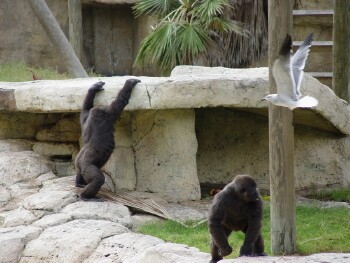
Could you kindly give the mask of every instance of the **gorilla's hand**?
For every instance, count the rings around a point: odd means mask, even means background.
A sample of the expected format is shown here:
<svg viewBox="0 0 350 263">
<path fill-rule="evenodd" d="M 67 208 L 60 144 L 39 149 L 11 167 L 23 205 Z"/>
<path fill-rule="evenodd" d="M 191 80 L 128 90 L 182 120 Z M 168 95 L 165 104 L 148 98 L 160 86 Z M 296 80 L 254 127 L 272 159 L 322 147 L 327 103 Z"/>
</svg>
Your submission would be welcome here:
<svg viewBox="0 0 350 263">
<path fill-rule="evenodd" d="M 104 82 L 100 81 L 94 84 L 89 88 L 89 92 L 93 92 L 96 93 L 96 92 L 104 90 L 103 87 L 103 85 L 106 83 Z"/>
<path fill-rule="evenodd" d="M 142 81 L 138 79 L 129 79 L 127 80 L 126 80 L 125 84 L 128 85 L 132 86 L 133 87 L 138 83 Z"/>
<path fill-rule="evenodd" d="M 252 246 L 250 245 L 243 245 L 240 249 L 240 256 L 239 254 L 240 258 L 242 256 L 254 256 L 253 251 L 253 244 Z"/>
<path fill-rule="evenodd" d="M 267 254 L 263 252 L 261 253 L 254 254 L 255 257 L 267 256 Z"/>
<path fill-rule="evenodd" d="M 228 245 L 228 246 L 224 248 L 220 248 L 219 251 L 218 250 L 220 256 L 224 257 L 232 253 L 232 247 Z"/>
</svg>

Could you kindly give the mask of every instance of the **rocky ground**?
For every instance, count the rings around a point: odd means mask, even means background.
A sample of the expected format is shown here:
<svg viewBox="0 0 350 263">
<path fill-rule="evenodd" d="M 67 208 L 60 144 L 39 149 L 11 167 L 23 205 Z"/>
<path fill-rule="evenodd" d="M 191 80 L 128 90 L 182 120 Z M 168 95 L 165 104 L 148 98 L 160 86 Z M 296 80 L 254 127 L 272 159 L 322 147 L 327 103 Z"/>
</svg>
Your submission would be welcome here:
<svg viewBox="0 0 350 263">
<path fill-rule="evenodd" d="M 132 214 L 126 206 L 106 200 L 102 202 L 85 202 L 78 199 L 79 189 L 73 188 L 74 176 L 58 178 L 52 171 L 51 164 L 46 159 L 31 151 L 9 151 L 9 149 L 0 147 L 0 262 L 94 262 L 153 262 L 171 263 L 190 262 L 202 263 L 208 262 L 210 258 L 209 254 L 198 251 L 198 249 L 181 244 L 170 243 L 154 237 L 136 233 L 135 231 L 139 225 L 148 220 L 161 220 L 153 216 L 141 214 Z M 241 258 L 221 261 L 224 262 L 350 262 L 350 254 L 319 254 L 306 257 L 285 257 Z M 166 204 L 163 200 L 163 204 L 174 218 L 197 219 L 206 218 L 208 206 L 208 202 L 190 202 L 179 204 Z"/>
</svg>

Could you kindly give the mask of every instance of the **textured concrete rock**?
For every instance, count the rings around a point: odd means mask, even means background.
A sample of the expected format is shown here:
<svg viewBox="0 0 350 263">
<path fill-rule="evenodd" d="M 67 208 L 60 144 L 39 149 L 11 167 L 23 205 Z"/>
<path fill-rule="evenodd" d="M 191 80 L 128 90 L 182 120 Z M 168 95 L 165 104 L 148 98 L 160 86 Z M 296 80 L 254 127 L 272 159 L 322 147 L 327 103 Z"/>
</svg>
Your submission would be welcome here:
<svg viewBox="0 0 350 263">
<path fill-rule="evenodd" d="M 134 263 L 138 262 L 149 263 L 159 262 L 166 263 L 186 263 L 190 262 L 203 263 L 207 263 L 210 259 L 210 255 L 207 253 L 199 252 L 198 248 L 189 247 L 185 245 L 180 244 L 168 243 L 162 243 L 155 246 L 150 247 L 146 249 L 141 253 L 129 259 L 122 262 L 127 263 Z"/>
<path fill-rule="evenodd" d="M 29 151 L 23 152 L 0 152 L 0 184 L 3 184 L 9 186 L 19 182 L 26 181 L 37 178 L 40 175 L 51 171 L 50 162 L 45 159 L 39 155 L 33 152 Z"/>
<path fill-rule="evenodd" d="M 1 185 L 0 186 L 0 207 L 7 203 L 11 198 L 11 194 L 9 190 L 5 187 Z"/>
<path fill-rule="evenodd" d="M 78 141 L 81 134 L 79 121 L 79 117 L 78 113 L 73 115 L 69 116 L 62 119 L 57 122 L 50 127 L 45 127 L 40 129 L 36 135 L 36 139 L 40 141 L 64 142 L 76 142 Z"/>
<path fill-rule="evenodd" d="M 29 241 L 38 237 L 41 231 L 41 229 L 37 227 L 29 226 L 17 226 L 19 227 L 5 228 L 0 228 L 0 262 L 18 262 L 20 259 L 25 246 Z"/>
<path fill-rule="evenodd" d="M 43 182 L 43 186 L 40 190 L 40 192 L 60 191 L 65 191 L 74 192 L 78 193 L 80 188 L 78 190 L 75 186 L 75 176 L 65 176 L 67 177 L 63 177 L 50 180 Z"/>
<path fill-rule="evenodd" d="M 283 256 L 269 257 L 271 256 L 265 257 L 242 257 L 234 259 L 227 259 L 219 262 L 226 263 L 268 263 L 272 262 L 303 263 L 344 263 L 349 262 L 350 258 L 350 253 L 321 253 L 313 255 L 301 257 L 302 256 Z"/>
<path fill-rule="evenodd" d="M 121 189 L 134 190 L 136 186 L 135 160 L 132 145 L 131 129 L 130 125 L 131 121 L 131 113 L 127 112 L 123 112 L 120 118 L 117 122 L 115 126 L 115 131 L 114 135 L 115 143 L 115 149 L 107 163 L 104 165 L 103 170 L 108 174 L 112 181 L 114 189 Z"/>
<path fill-rule="evenodd" d="M 33 210 L 41 210 L 51 212 L 56 212 L 60 211 L 63 207 L 78 200 L 78 196 L 74 193 L 69 191 L 49 191 L 45 192 L 42 192 L 29 196 L 24 200 L 23 205 L 26 209 Z"/>
<path fill-rule="evenodd" d="M 48 157 L 63 156 L 67 156 L 71 155 L 74 160 L 78 152 L 79 151 L 77 145 L 72 143 L 71 144 L 67 143 L 60 143 L 40 142 L 36 142 L 33 146 L 33 151 L 43 156 Z"/>
<path fill-rule="evenodd" d="M 57 213 L 59 214 L 53 214 L 47 215 L 36 221 L 31 224 L 34 226 L 35 226 L 39 227 L 43 229 L 47 229 L 46 228 L 58 225 L 65 223 L 73 219 L 70 215 L 61 213 Z"/>
<path fill-rule="evenodd" d="M 127 228 L 117 223 L 101 220 L 75 220 L 58 226 L 50 227 L 44 230 L 38 238 L 28 243 L 23 252 L 23 255 L 20 262 L 37 262 L 80 262 L 87 258 L 94 250 L 98 245 L 101 240 L 107 237 L 123 233 L 128 232 Z"/>
<path fill-rule="evenodd" d="M 0 226 L 3 227 L 13 227 L 21 225 L 28 225 L 37 220 L 37 217 L 30 211 L 26 209 L 21 208 L 17 208 L 19 209 L 11 210 L 6 212 L 0 213 Z"/>
<path fill-rule="evenodd" d="M 129 259 L 138 254 L 143 252 L 144 250 L 148 248 L 164 242 L 160 239 L 150 236 L 132 233 L 125 233 L 123 234 L 117 235 L 104 239 L 99 245 L 89 258 L 83 261 L 85 263 L 89 263 L 102 262 L 106 263 L 111 262 L 125 262 Z"/>
<path fill-rule="evenodd" d="M 39 127 L 53 123 L 57 122 L 61 118 L 61 114 L 34 114 L 26 112 L 19 112 L 9 111 L 11 112 L 2 111 L 0 114 L 0 139 L 23 139 L 25 138 L 31 140 L 35 137 Z"/>
<path fill-rule="evenodd" d="M 0 140 L 0 152 L 10 151 L 11 152 L 30 151 L 32 150 L 32 144 L 31 142 L 27 140 L 15 139 L 10 139 L 8 140 Z"/>
<path fill-rule="evenodd" d="M 197 176 L 196 160 L 197 142 L 194 127 L 194 110 L 183 110 L 151 111 L 144 111 L 135 113 L 133 124 L 133 142 L 135 154 L 136 172 L 138 180 L 136 190 L 141 191 L 161 193 L 173 200 L 195 200 L 200 198 L 200 188 Z"/>
<path fill-rule="evenodd" d="M 113 222 L 118 223 L 126 227 L 131 228 L 132 222 L 128 208 L 123 205 L 118 203 L 106 202 L 92 202 L 78 201 L 77 203 L 70 204 L 63 208 L 61 212 L 69 215 L 75 219 L 86 219 L 105 220 Z"/>
<path fill-rule="evenodd" d="M 189 66 L 180 66 L 175 68 L 170 77 L 162 78 L 140 77 L 141 81 L 134 90 L 129 104 L 125 110 L 150 109 L 168 109 L 214 107 L 225 107 L 249 109 L 254 108 L 261 113 L 265 113 L 269 103 L 259 101 L 268 93 L 268 68 L 235 69 L 221 68 L 212 68 Z M 111 102 L 115 96 L 117 90 L 121 89 L 128 76 L 123 77 L 79 79 L 74 80 L 23 82 L 20 86 L 9 83 L 0 83 L 0 89 L 14 89 L 14 95 L 17 110 L 37 112 L 66 112 L 79 110 L 88 87 L 98 80 L 106 81 L 105 91 L 97 96 L 96 103 L 105 105 Z M 303 94 L 314 96 L 320 101 L 316 109 L 309 111 L 302 110 L 296 111 L 295 122 L 310 126 L 346 134 L 350 134 L 350 117 L 348 104 L 336 96 L 333 91 L 310 76 L 305 75 L 301 87 Z"/>
</svg>

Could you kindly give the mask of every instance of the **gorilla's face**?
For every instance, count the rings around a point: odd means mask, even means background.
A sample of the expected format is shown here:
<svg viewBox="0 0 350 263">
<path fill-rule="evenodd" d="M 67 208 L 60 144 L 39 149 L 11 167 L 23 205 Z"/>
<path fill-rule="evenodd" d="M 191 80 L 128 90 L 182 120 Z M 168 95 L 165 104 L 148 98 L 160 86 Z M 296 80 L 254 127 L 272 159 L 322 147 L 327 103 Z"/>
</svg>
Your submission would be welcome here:
<svg viewBox="0 0 350 263">
<path fill-rule="evenodd" d="M 236 178 L 236 182 L 238 193 L 240 197 L 240 199 L 245 201 L 246 202 L 253 202 L 259 200 L 260 195 L 255 182 L 252 178 L 248 177 L 243 177 L 245 178 Z"/>
<path fill-rule="evenodd" d="M 258 190 L 255 184 L 255 186 L 243 187 L 241 190 L 241 196 L 244 201 L 249 202 L 253 202 L 259 200 L 259 192 Z"/>
</svg>

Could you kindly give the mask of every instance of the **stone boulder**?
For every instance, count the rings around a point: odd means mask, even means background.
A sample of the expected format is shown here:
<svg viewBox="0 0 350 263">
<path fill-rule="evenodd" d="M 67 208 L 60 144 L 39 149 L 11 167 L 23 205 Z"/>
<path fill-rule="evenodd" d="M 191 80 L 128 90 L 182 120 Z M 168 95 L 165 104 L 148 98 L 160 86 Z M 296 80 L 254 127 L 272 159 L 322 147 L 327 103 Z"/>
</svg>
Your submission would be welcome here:
<svg viewBox="0 0 350 263">
<path fill-rule="evenodd" d="M 41 232 L 41 228 L 36 227 L 32 226 L 17 226 L 19 227 L 4 228 L 0 228 L 0 262 L 19 262 L 24 248 L 29 241 L 34 239 L 38 237 Z"/>
<path fill-rule="evenodd" d="M 31 151 L 23 151 L 21 152 L 0 152 L 0 184 L 8 186 L 21 182 L 26 181 L 34 180 L 41 175 L 47 173 L 51 171 L 50 162 L 41 156 Z"/>
<path fill-rule="evenodd" d="M 150 247 L 163 243 L 165 242 L 158 238 L 146 235 L 131 233 L 123 233 L 125 234 L 115 235 L 105 239 L 101 241 L 99 245 L 93 253 L 85 260 L 82 262 L 86 263 L 105 262 L 103 263 L 122 262 L 126 262 Z M 132 262 L 143 262 L 141 261 L 129 261 Z"/>
<path fill-rule="evenodd" d="M 189 200 L 196 200 L 200 198 L 200 188 L 197 173 L 196 157 L 197 147 L 197 142 L 194 127 L 194 111 L 189 108 L 184 110 L 149 111 L 141 112 L 137 112 L 133 120 L 133 141 L 135 156 L 137 180 L 136 191 L 155 192 L 163 194 L 169 199 L 174 201 Z"/>
<path fill-rule="evenodd" d="M 45 192 L 41 192 L 31 195 L 24 199 L 23 207 L 32 211 L 36 211 L 37 210 L 51 213 L 60 211 L 64 207 L 69 204 L 77 201 L 79 197 L 76 193 L 68 191 L 49 191 Z"/>
<path fill-rule="evenodd" d="M 166 263 L 186 263 L 190 262 L 203 263 L 208 263 L 210 259 L 210 255 L 207 253 L 200 252 L 197 248 L 189 247 L 185 245 L 172 243 L 162 243 L 150 247 L 144 250 L 140 253 L 129 259 L 127 259 L 122 263 L 134 263 L 138 262 L 149 263 L 159 262 Z"/>
<path fill-rule="evenodd" d="M 88 219 L 101 220 L 105 220 L 113 222 L 118 223 L 128 228 L 131 228 L 132 224 L 130 213 L 127 207 L 123 205 L 118 203 L 106 202 L 91 202 L 79 201 L 68 205 L 61 210 L 61 213 L 67 214 L 74 219 Z"/>
<path fill-rule="evenodd" d="M 117 223 L 103 220 L 87 220 L 83 219 L 68 222 L 61 225 L 50 227 L 44 230 L 38 238 L 29 242 L 26 246 L 21 259 L 20 262 L 24 263 L 53 262 L 81 262 L 89 256 L 96 248 L 102 239 L 118 234 L 124 233 L 129 231 L 127 228 Z"/>
<path fill-rule="evenodd" d="M 0 226 L 3 227 L 13 227 L 23 225 L 29 225 L 33 222 L 39 218 L 35 215 L 29 210 L 22 208 L 17 208 L 17 209 L 4 212 L 0 213 Z"/>
</svg>

